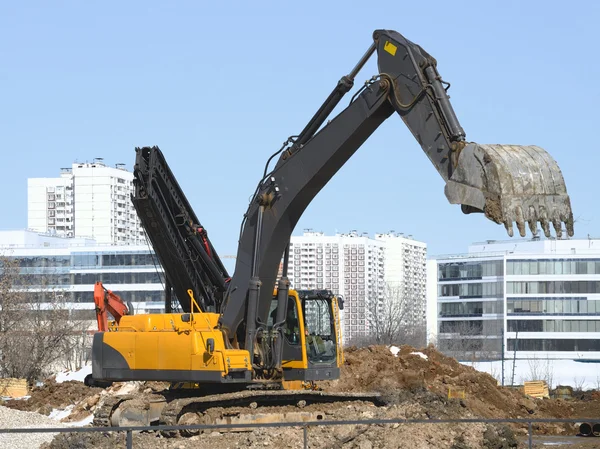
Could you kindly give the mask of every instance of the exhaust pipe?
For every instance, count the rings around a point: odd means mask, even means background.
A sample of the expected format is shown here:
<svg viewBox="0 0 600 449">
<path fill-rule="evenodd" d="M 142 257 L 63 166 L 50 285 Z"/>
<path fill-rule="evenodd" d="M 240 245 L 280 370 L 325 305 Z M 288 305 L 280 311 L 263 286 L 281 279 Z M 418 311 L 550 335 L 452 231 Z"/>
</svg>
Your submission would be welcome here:
<svg viewBox="0 0 600 449">
<path fill-rule="evenodd" d="M 591 423 L 589 423 L 583 422 L 585 423 L 581 423 L 579 427 L 579 431 L 581 435 L 587 437 L 592 435 L 593 428 Z"/>
<path fill-rule="evenodd" d="M 599 437 L 600 435 L 600 423 L 593 423 L 592 428 L 592 432 L 593 436 Z"/>
</svg>

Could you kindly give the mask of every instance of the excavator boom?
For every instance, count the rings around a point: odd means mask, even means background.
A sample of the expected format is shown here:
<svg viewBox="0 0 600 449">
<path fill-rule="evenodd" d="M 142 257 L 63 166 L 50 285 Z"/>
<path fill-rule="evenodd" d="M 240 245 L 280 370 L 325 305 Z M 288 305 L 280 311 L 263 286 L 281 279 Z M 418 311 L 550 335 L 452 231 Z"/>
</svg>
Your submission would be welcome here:
<svg viewBox="0 0 600 449">
<path fill-rule="evenodd" d="M 512 226 L 515 221 L 521 235 L 525 234 L 525 224 L 536 234 L 538 221 L 547 236 L 550 232 L 549 225 L 553 224 L 557 234 L 561 235 L 563 222 L 569 235 L 573 235 L 573 216 L 563 177 L 554 159 L 541 148 L 533 146 L 499 145 L 482 145 L 468 141 L 451 105 L 447 92 L 448 86 L 437 71 L 437 61 L 424 50 L 395 31 L 378 30 L 373 33 L 373 43 L 349 75 L 342 77 L 328 98 L 298 137 L 289 139 L 289 145 L 281 150 L 275 167 L 262 178 L 246 213 L 237 254 L 235 270 L 220 321 L 221 326 L 232 338 L 235 333 L 247 349 L 251 349 L 255 324 L 266 320 L 280 261 L 293 230 L 305 210 L 317 194 L 378 127 L 395 112 L 400 116 L 445 182 L 445 194 L 451 204 L 460 204 L 464 213 L 483 213 L 488 219 L 505 226 L 509 235 L 513 235 Z M 327 118 L 345 93 L 351 89 L 355 76 L 373 53 L 377 54 L 379 72 L 354 96 L 350 105 L 332 119 Z M 259 279 L 262 286 L 255 305 L 250 283 L 252 278 Z M 256 317 L 247 312 L 257 309 Z"/>
</svg>

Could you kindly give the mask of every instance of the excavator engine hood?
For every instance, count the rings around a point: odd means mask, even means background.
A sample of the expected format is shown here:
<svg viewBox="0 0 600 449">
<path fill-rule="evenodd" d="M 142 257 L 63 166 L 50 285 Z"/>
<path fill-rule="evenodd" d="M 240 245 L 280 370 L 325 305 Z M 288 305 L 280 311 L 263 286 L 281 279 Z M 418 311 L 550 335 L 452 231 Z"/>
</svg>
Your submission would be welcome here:
<svg viewBox="0 0 600 449">
<path fill-rule="evenodd" d="M 509 235 L 513 237 L 513 222 L 515 222 L 521 236 L 526 236 L 525 224 L 529 225 L 531 232 L 536 236 L 539 221 L 546 237 L 550 237 L 550 224 L 554 227 L 557 237 L 561 238 L 563 222 L 568 236 L 573 236 L 573 217 L 570 201 L 563 176 L 557 163 L 545 150 L 537 146 L 501 145 L 497 144 L 487 145 L 472 143 L 467 143 L 458 155 L 453 172 L 445 187 L 445 194 L 451 204 L 461 204 L 464 213 L 483 212 L 487 218 L 499 224 L 504 224 Z"/>
</svg>

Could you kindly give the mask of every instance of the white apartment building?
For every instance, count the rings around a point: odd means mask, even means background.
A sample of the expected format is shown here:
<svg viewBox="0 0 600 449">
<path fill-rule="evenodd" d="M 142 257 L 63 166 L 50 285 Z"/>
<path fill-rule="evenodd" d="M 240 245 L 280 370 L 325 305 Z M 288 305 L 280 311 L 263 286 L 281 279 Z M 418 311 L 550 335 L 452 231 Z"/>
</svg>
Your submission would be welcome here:
<svg viewBox="0 0 600 449">
<path fill-rule="evenodd" d="M 384 278 L 386 285 L 392 288 L 395 293 L 406 302 L 407 306 L 402 318 L 406 324 L 418 326 L 424 328 L 426 320 L 426 269 L 427 247 L 426 243 L 414 240 L 412 235 L 397 234 L 394 230 L 384 234 L 375 234 L 375 240 L 384 242 Z"/>
<path fill-rule="evenodd" d="M 293 287 L 297 289 L 328 289 L 344 297 L 344 309 L 342 313 L 343 340 L 345 344 L 354 338 L 366 337 L 371 333 L 377 313 L 381 313 L 383 304 L 389 294 L 388 286 L 392 287 L 415 303 L 414 308 L 415 312 L 410 319 L 425 325 L 425 279 L 426 245 L 393 232 L 386 234 L 376 234 L 375 238 L 370 238 L 367 233 L 360 234 L 355 231 L 345 234 L 325 235 L 324 233 L 305 230 L 302 236 L 291 236 L 288 275 Z"/>
<path fill-rule="evenodd" d="M 600 358 L 600 239 L 537 239 L 527 240 L 491 241 L 470 245 L 468 254 L 438 257 L 434 260 L 437 267 L 437 289 L 432 291 L 438 314 L 438 346 L 442 351 L 464 356 L 466 352 L 486 358 L 527 359 L 537 358 L 583 360 Z"/>
<path fill-rule="evenodd" d="M 115 168 L 104 164 L 102 158 L 97 158 L 91 163 L 74 163 L 71 168 L 62 168 L 58 178 L 28 178 L 28 228 L 38 232 L 54 234 L 60 236 L 93 238 L 100 244 L 145 244 L 144 232 L 129 196 L 133 193 L 133 173 L 126 170 L 124 164 L 116 164 Z"/>
</svg>

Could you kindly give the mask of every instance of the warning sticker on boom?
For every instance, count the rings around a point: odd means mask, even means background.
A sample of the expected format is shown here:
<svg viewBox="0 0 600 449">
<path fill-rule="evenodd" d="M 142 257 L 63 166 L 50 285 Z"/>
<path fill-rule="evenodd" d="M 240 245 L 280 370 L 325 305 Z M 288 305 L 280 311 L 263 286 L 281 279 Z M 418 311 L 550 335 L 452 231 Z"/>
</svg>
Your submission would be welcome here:
<svg viewBox="0 0 600 449">
<path fill-rule="evenodd" d="M 391 41 L 386 41 L 386 43 L 384 45 L 384 50 L 391 54 L 393 56 L 395 56 L 397 50 L 397 46 L 390 42 Z"/>
</svg>

